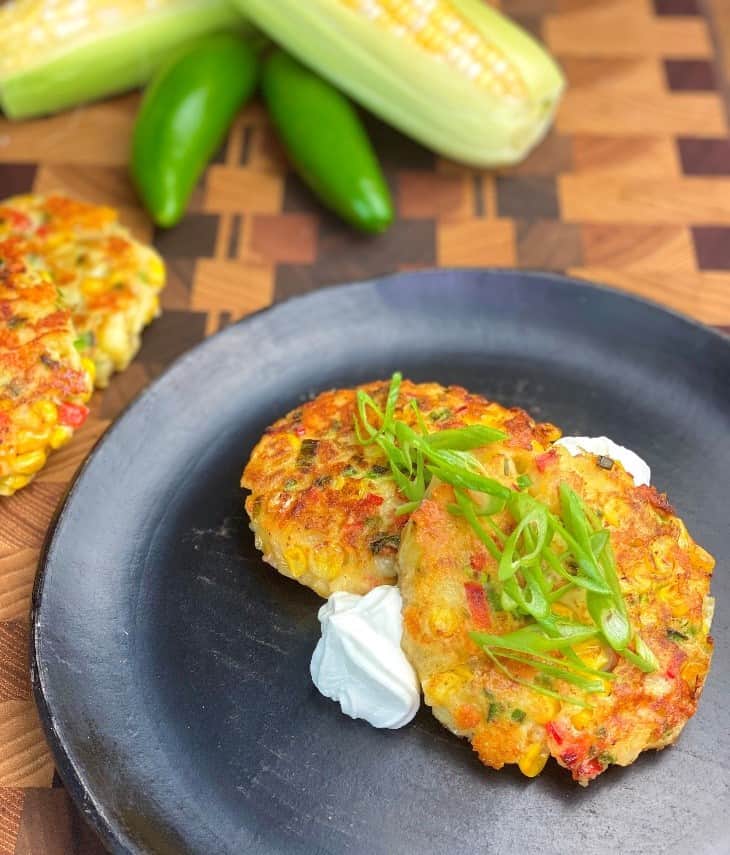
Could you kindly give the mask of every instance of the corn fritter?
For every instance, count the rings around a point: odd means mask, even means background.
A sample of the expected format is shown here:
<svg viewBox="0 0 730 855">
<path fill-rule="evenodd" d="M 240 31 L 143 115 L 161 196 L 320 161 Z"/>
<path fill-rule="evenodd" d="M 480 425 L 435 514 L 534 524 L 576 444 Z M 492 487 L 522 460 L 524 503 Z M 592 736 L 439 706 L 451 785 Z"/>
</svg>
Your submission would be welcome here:
<svg viewBox="0 0 730 855">
<path fill-rule="evenodd" d="M 245 502 L 257 543 L 266 561 L 284 575 L 299 581 L 325 598 L 337 590 L 361 595 L 381 584 L 395 584 L 398 575 L 397 554 L 406 517 L 395 512 L 406 500 L 390 477 L 387 459 L 376 445 L 362 445 L 355 434 L 356 388 L 327 391 L 284 416 L 269 428 L 252 453 L 240 483 L 251 492 Z M 552 424 L 536 424 L 522 409 L 508 409 L 456 386 L 444 387 L 435 383 L 416 384 L 406 380 L 402 384 L 395 415 L 415 427 L 418 419 L 410 403 L 416 401 L 430 432 L 480 423 L 506 431 L 517 451 L 544 450 L 560 433 Z M 362 387 L 380 406 L 384 405 L 390 383 L 376 382 Z"/>
<path fill-rule="evenodd" d="M 613 764 L 627 766 L 644 750 L 662 748 L 675 741 L 696 707 L 711 660 L 712 640 L 709 633 L 714 603 L 708 591 L 714 560 L 693 540 L 665 497 L 650 486 L 637 487 L 619 464 L 605 469 L 598 458 L 584 453 L 574 458 L 557 446 L 540 455 L 526 454 L 516 460 L 507 444 L 495 443 L 476 455 L 493 477 L 509 486 L 515 471 L 529 479 L 529 493 L 559 515 L 558 486 L 567 483 L 607 529 L 630 621 L 658 662 L 657 669 L 647 674 L 596 637 L 575 645 L 575 652 L 585 664 L 605 676 L 602 691 L 588 691 L 523 661 L 493 659 L 469 634 L 484 631 L 493 637 L 513 632 L 530 621 L 507 607 L 501 598 L 498 565 L 465 519 L 449 512 L 455 496 L 451 487 L 436 481 L 405 529 L 399 554 L 399 580 L 404 606 L 404 650 L 420 676 L 426 702 L 440 721 L 454 733 L 469 739 L 482 762 L 496 769 L 515 763 L 527 777 L 538 775 L 551 755 L 583 786 Z M 552 601 L 555 617 L 592 625 L 584 589 L 568 587 L 568 592 Z M 507 534 L 514 525 L 504 511 L 493 518 Z"/>
<path fill-rule="evenodd" d="M 77 335 L 70 312 L 47 272 L 33 268 L 28 263 L 23 241 L 15 238 L 0 240 L 0 496 L 8 496 L 26 485 L 43 466 L 50 452 L 65 444 L 85 419 L 88 411 L 85 405 L 92 392 L 93 363 L 82 356 L 74 345 Z"/>
<path fill-rule="evenodd" d="M 95 365 L 95 385 L 101 389 L 107 385 L 113 372 L 125 369 L 140 347 L 142 330 L 159 314 L 159 293 L 165 282 L 164 263 L 155 251 L 135 240 L 118 221 L 116 212 L 112 208 L 93 205 L 56 195 L 25 195 L 0 201 L 0 239 L 13 235 L 22 241 L 22 248 L 28 267 L 47 273 L 58 287 L 65 303 L 72 311 L 77 344 Z"/>
</svg>

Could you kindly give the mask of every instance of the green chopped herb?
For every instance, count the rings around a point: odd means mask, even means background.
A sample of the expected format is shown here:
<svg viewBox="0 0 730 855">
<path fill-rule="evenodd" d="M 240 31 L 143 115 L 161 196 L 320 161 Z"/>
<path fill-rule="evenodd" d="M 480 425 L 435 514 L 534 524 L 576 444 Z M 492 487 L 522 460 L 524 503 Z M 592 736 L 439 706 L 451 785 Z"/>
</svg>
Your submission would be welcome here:
<svg viewBox="0 0 730 855">
<path fill-rule="evenodd" d="M 504 710 L 504 706 L 500 703 L 496 702 L 491 702 L 489 705 L 487 715 L 487 721 L 492 721 L 496 719 Z"/>
<path fill-rule="evenodd" d="M 447 419 L 452 416 L 452 411 L 448 408 L 440 408 L 429 413 L 429 419 L 434 422 L 443 421 Z"/>
<path fill-rule="evenodd" d="M 511 719 L 516 722 L 520 723 L 526 718 L 526 714 L 522 709 L 514 708 L 511 713 Z"/>
<path fill-rule="evenodd" d="M 533 484 L 531 477 L 526 474 L 524 474 L 517 477 L 516 482 L 517 486 L 521 489 L 526 489 Z"/>
<path fill-rule="evenodd" d="M 488 582 L 483 585 L 490 607 L 494 611 L 503 611 L 499 593 L 495 585 Z"/>
<path fill-rule="evenodd" d="M 88 348 L 92 347 L 94 344 L 94 335 L 92 331 L 86 331 L 74 340 L 73 344 L 76 350 L 81 352 Z"/>
</svg>

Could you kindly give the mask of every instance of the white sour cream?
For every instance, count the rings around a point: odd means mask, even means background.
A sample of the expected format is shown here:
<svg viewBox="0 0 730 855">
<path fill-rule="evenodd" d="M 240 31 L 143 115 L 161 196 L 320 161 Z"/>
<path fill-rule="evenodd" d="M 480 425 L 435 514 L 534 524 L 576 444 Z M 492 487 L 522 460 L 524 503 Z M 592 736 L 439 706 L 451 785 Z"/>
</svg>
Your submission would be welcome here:
<svg viewBox="0 0 730 855">
<path fill-rule="evenodd" d="M 633 478 L 635 486 L 650 485 L 651 473 L 649 465 L 633 451 L 614 442 L 607 437 L 572 437 L 568 436 L 557 440 L 555 444 L 563 447 L 573 456 L 583 453 L 593 454 L 599 456 L 604 456 L 621 463 L 623 467 Z"/>
<path fill-rule="evenodd" d="M 335 592 L 320 609 L 318 615 L 321 625 L 322 636 L 313 653 L 310 669 L 314 684 L 323 695 L 338 702 L 346 715 L 365 720 L 375 727 L 395 729 L 404 726 L 415 716 L 420 704 L 420 692 L 417 677 L 401 648 L 402 623 L 400 591 L 396 586 L 379 586 L 364 596 Z"/>
</svg>

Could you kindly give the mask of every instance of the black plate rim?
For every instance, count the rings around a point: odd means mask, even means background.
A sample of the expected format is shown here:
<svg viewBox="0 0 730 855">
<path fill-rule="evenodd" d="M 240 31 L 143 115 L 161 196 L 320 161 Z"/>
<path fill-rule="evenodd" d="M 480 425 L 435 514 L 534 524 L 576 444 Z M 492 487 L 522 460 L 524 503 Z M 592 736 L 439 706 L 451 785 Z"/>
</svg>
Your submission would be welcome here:
<svg viewBox="0 0 730 855">
<path fill-rule="evenodd" d="M 146 387 L 126 405 L 94 445 L 76 472 L 55 511 L 42 545 L 31 597 L 29 650 L 31 686 L 44 735 L 52 752 L 58 773 L 71 798 L 110 851 L 122 855 L 140 855 L 140 850 L 130 847 L 123 834 L 106 815 L 102 806 L 95 801 L 87 791 L 54 726 L 54 717 L 44 691 L 39 665 L 37 622 L 42 602 L 49 553 L 57 530 L 82 478 L 103 444 L 109 440 L 131 409 L 140 405 L 171 372 L 187 361 L 195 358 L 200 349 L 267 314 L 275 312 L 282 306 L 308 300 L 324 291 L 336 294 L 352 288 L 363 288 L 382 283 L 394 283 L 439 275 L 479 275 L 493 277 L 518 275 L 527 279 L 579 287 L 589 293 L 602 293 L 661 312 L 692 328 L 699 334 L 708 335 L 730 349 L 730 336 L 683 313 L 652 300 L 605 284 L 553 272 L 503 267 L 434 268 L 396 273 L 335 285 L 323 286 L 254 311 L 225 329 L 206 338 L 176 358 Z"/>
</svg>

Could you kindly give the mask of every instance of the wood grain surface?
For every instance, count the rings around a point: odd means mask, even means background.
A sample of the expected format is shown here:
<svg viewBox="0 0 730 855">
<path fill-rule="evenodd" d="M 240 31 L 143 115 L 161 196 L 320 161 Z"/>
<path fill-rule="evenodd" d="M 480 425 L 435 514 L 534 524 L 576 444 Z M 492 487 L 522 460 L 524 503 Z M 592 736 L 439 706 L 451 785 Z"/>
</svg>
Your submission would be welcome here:
<svg viewBox="0 0 730 855">
<path fill-rule="evenodd" d="M 371 239 L 352 232 L 319 207 L 288 166 L 260 104 L 250 105 L 238 118 L 224 146 L 196 189 L 188 217 L 172 231 L 157 232 L 137 203 L 126 173 L 130 128 L 140 98 L 135 93 L 46 119 L 14 124 L 0 119 L 0 197 L 27 191 L 59 191 L 119 208 L 123 221 L 143 240 L 155 242 L 170 269 L 161 318 L 147 331 L 138 360 L 93 401 L 92 415 L 72 443 L 56 454 L 33 484 L 11 499 L 0 499 L 0 855 L 59 855 L 102 852 L 101 846 L 71 805 L 42 736 L 32 700 L 27 661 L 29 598 L 44 534 L 70 479 L 96 440 L 125 405 L 179 355 L 205 337 L 253 311 L 313 288 L 389 272 L 435 266 L 503 265 L 561 270 L 638 293 L 730 332 L 730 83 L 730 2 L 722 0 L 503 0 L 498 5 L 545 41 L 565 69 L 570 86 L 549 137 L 523 165 L 496 172 L 469 169 L 441 159 L 372 118 L 366 120 L 396 199 L 398 219 L 385 235 Z"/>
</svg>

